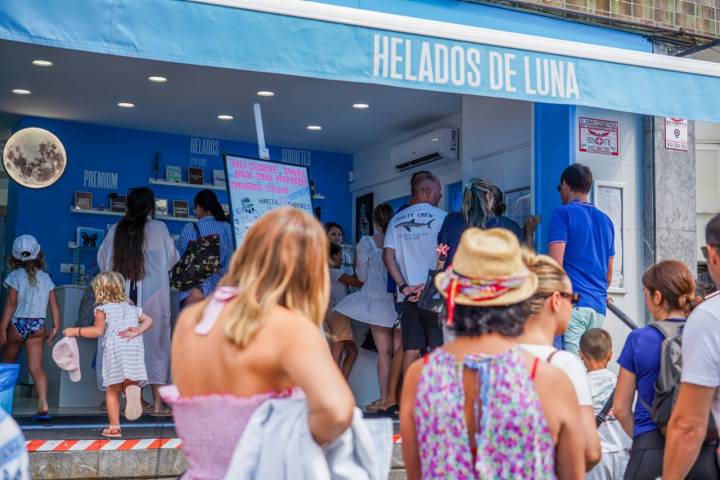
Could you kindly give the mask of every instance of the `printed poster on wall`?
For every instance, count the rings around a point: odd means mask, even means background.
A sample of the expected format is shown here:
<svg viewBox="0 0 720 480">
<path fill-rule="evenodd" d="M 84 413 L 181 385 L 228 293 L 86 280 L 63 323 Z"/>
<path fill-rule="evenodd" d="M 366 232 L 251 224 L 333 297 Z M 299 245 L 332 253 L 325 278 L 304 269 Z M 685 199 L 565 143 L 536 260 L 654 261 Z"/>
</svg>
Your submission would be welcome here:
<svg viewBox="0 0 720 480">
<path fill-rule="evenodd" d="M 283 206 L 292 206 L 313 214 L 308 172 L 306 167 L 278 163 L 237 156 L 225 155 L 226 179 L 228 188 L 232 220 L 236 244 L 241 242 L 249 228 L 261 217 L 272 209 Z"/>
<path fill-rule="evenodd" d="M 624 216 L 623 200 L 624 194 L 624 185 L 605 182 L 597 182 L 595 188 L 595 195 L 594 202 L 597 208 L 604 212 L 609 217 L 613 224 L 615 230 L 614 243 L 615 254 L 613 264 L 613 272 L 611 285 L 609 285 L 610 289 L 621 290 L 625 289 L 624 276 L 624 240 L 623 236 Z"/>
<path fill-rule="evenodd" d="M 363 236 L 373 235 L 374 232 L 372 216 L 373 210 L 373 193 L 372 192 L 356 198 L 355 219 L 355 223 L 356 243 L 358 243 Z"/>
<path fill-rule="evenodd" d="M 683 151 L 688 151 L 688 119 L 685 119 L 665 117 L 665 145 L 666 149 L 669 149 Z"/>
<path fill-rule="evenodd" d="M 579 150 L 583 152 L 616 156 L 619 154 L 618 141 L 619 125 L 617 121 L 579 117 Z"/>
</svg>

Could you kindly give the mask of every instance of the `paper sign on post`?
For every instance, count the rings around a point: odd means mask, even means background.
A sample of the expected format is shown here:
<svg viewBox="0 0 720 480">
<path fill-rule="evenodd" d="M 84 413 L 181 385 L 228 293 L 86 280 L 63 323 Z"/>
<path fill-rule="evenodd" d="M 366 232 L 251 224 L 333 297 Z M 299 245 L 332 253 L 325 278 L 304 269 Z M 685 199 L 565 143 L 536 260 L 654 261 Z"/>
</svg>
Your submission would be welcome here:
<svg viewBox="0 0 720 480">
<path fill-rule="evenodd" d="M 665 117 L 665 145 L 666 149 L 669 149 L 683 151 L 688 151 L 688 119 L 685 119 Z"/>
<path fill-rule="evenodd" d="M 226 174 L 234 232 L 237 245 L 241 243 L 247 231 L 258 219 L 271 210 L 283 206 L 292 206 L 313 214 L 309 178 L 307 168 L 303 166 L 291 165 L 237 156 L 225 155 Z"/>
</svg>

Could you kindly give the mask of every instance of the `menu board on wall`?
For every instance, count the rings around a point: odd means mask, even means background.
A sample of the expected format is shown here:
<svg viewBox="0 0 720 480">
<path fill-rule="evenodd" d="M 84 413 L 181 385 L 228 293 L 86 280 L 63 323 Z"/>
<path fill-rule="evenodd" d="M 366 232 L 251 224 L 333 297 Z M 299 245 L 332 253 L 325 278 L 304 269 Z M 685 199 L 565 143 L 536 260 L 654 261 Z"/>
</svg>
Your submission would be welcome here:
<svg viewBox="0 0 720 480">
<path fill-rule="evenodd" d="M 613 262 L 612 282 L 609 286 L 610 291 L 621 291 L 625 289 L 624 274 L 624 240 L 623 236 L 624 218 L 624 184 L 608 182 L 597 181 L 595 185 L 594 200 L 596 207 L 605 213 L 609 217 L 613 224 L 615 232 L 615 245 L 614 243 L 615 254 Z"/>
<path fill-rule="evenodd" d="M 270 210 L 283 206 L 293 206 L 313 215 L 309 177 L 307 167 L 284 164 L 231 155 L 225 155 L 226 179 L 228 188 L 232 220 L 234 233 L 237 245 L 241 242 L 249 228 L 261 217 Z"/>
</svg>

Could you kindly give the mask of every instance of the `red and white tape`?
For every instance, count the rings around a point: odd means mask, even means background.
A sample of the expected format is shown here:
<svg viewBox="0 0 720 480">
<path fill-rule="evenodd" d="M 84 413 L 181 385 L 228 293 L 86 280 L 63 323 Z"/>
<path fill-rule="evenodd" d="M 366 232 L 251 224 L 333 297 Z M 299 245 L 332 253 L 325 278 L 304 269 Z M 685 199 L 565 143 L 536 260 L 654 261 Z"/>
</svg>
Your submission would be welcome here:
<svg viewBox="0 0 720 480">
<path fill-rule="evenodd" d="M 58 452 L 81 451 L 117 451 L 140 450 L 177 449 L 182 447 L 182 443 L 180 439 L 176 438 L 161 438 L 157 439 L 97 440 L 33 440 L 25 442 L 28 452 Z M 400 434 L 393 434 L 392 441 L 393 445 L 402 443 Z"/>
<path fill-rule="evenodd" d="M 182 444 L 181 440 L 177 438 L 159 438 L 154 439 L 82 440 L 31 440 L 26 442 L 26 447 L 29 452 L 58 452 L 81 451 L 117 451 L 140 450 L 175 449 L 181 448 Z"/>
</svg>

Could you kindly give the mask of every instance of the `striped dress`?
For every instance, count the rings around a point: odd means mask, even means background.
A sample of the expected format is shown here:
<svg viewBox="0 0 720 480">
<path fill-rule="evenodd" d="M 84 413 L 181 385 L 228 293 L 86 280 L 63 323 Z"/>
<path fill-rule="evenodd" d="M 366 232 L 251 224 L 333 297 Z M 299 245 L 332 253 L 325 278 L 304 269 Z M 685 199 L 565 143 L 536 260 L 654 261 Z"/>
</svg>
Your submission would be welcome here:
<svg viewBox="0 0 720 480">
<path fill-rule="evenodd" d="M 110 385 L 120 384 L 127 380 L 137 381 L 142 385 L 147 382 L 147 376 L 145 364 L 144 343 L 141 335 L 130 340 L 120 337 L 119 333 L 130 328 L 139 326 L 139 318 L 142 313 L 141 309 L 126 303 L 109 303 L 95 307 L 95 311 L 104 311 L 106 319 L 106 327 L 104 335 L 102 357 L 102 371 L 103 387 L 107 388 Z"/>
</svg>

